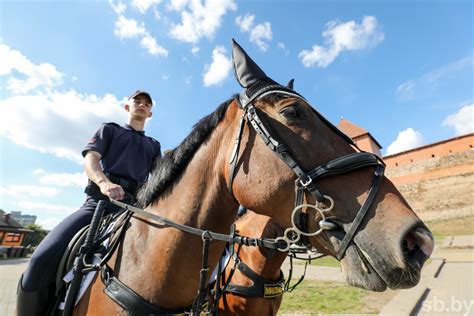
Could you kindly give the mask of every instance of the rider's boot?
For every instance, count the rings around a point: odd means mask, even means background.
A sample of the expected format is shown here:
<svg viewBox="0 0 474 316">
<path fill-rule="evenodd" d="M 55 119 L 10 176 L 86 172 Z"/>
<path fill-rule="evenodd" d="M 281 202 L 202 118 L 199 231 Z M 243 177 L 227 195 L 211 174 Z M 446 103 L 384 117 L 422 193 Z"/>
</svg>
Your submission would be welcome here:
<svg viewBox="0 0 474 316">
<path fill-rule="evenodd" d="M 17 316 L 43 316 L 47 314 L 49 306 L 51 302 L 52 297 L 50 289 L 42 289 L 34 291 L 25 291 L 22 285 L 23 275 L 19 282 L 17 290 L 16 313 Z"/>
</svg>

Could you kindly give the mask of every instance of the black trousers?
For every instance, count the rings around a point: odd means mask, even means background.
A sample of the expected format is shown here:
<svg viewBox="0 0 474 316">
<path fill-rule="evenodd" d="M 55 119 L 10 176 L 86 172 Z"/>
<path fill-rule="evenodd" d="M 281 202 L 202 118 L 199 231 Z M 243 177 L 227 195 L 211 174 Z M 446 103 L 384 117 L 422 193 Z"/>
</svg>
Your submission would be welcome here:
<svg viewBox="0 0 474 316">
<path fill-rule="evenodd" d="M 52 230 L 40 244 L 33 253 L 28 265 L 27 270 L 23 273 L 22 286 L 25 291 L 34 291 L 48 288 L 54 284 L 58 267 L 64 252 L 70 241 L 79 230 L 90 223 L 99 199 L 93 198 L 88 196 L 85 202 L 78 210 L 67 217 Z M 115 211 L 118 208 L 110 207 L 105 212 Z"/>
</svg>

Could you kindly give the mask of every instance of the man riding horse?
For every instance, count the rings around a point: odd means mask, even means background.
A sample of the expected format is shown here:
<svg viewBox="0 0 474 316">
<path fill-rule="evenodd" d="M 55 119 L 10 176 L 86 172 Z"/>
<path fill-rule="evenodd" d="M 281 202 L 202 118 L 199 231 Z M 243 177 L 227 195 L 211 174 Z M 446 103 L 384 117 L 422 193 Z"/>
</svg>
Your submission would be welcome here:
<svg viewBox="0 0 474 316">
<path fill-rule="evenodd" d="M 81 153 L 85 157 L 84 168 L 89 179 L 89 183 L 85 191 L 87 195 L 86 200 L 79 210 L 67 217 L 52 230 L 33 253 L 27 269 L 23 274 L 18 287 L 17 308 L 17 315 L 22 316 L 46 315 L 55 290 L 55 275 L 63 253 L 70 241 L 79 230 L 90 223 L 95 209 L 99 201 L 112 199 L 121 200 L 127 197 L 135 197 L 138 187 L 145 182 L 156 160 L 161 157 L 160 142 L 144 134 L 145 121 L 153 115 L 151 111 L 153 103 L 150 94 L 145 91 L 138 90 L 129 97 L 124 107 L 129 114 L 128 123 L 122 126 L 115 123 L 104 123 L 94 135 Z M 117 207 L 108 207 L 109 212 L 120 209 Z"/>
</svg>

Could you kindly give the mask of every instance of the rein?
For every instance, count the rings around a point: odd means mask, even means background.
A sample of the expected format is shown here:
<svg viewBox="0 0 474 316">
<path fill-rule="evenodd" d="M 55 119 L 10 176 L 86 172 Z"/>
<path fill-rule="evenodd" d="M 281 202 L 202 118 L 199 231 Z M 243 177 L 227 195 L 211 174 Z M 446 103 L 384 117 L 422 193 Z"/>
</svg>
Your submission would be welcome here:
<svg viewBox="0 0 474 316">
<path fill-rule="evenodd" d="M 110 202 L 123 208 L 124 210 L 150 219 L 167 226 L 172 227 L 181 231 L 202 237 L 208 239 L 227 242 L 230 244 L 235 244 L 249 246 L 257 246 L 272 249 L 279 249 L 281 243 L 275 239 L 267 238 L 257 238 L 241 236 L 234 234 L 230 235 L 217 233 L 192 227 L 174 222 L 164 217 L 150 213 L 139 208 L 111 199 Z"/>
</svg>

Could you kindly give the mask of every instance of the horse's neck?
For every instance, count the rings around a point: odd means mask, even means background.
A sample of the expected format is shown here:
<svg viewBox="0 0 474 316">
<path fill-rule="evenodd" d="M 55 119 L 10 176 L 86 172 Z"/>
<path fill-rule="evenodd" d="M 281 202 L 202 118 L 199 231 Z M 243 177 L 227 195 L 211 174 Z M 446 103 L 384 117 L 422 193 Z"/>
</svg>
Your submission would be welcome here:
<svg viewBox="0 0 474 316">
<path fill-rule="evenodd" d="M 202 242 L 201 237 L 182 232 L 173 228 L 156 227 L 135 219 L 127 232 L 124 242 L 123 253 L 121 257 L 119 278 L 146 299 L 162 307 L 171 308 L 185 307 L 191 304 L 197 292 L 202 253 Z M 231 195 L 227 191 L 227 185 L 222 171 L 223 167 L 218 165 L 218 161 L 226 161 L 222 155 L 226 155 L 225 151 L 219 151 L 222 134 L 222 129 L 218 126 L 207 142 L 195 154 L 183 174 L 173 187 L 151 206 L 146 210 L 164 216 L 176 222 L 202 229 L 223 233 L 227 233 L 233 221 L 237 206 Z M 209 252 L 209 265 L 211 269 L 216 265 L 224 247 L 224 242 L 212 242 Z"/>
</svg>

